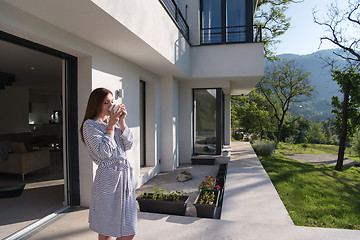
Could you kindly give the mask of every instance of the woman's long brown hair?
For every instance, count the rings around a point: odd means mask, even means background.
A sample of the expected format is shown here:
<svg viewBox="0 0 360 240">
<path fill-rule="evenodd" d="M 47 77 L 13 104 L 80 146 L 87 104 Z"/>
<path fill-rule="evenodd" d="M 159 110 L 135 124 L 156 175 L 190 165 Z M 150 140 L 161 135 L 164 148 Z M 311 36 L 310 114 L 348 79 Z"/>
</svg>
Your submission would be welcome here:
<svg viewBox="0 0 360 240">
<path fill-rule="evenodd" d="M 100 114 L 102 110 L 102 106 L 106 97 L 109 93 L 111 94 L 113 93 L 109 90 L 105 88 L 98 88 L 94 90 L 93 90 L 90 95 L 88 101 L 86 111 L 80 129 L 80 133 L 83 141 L 84 143 L 83 128 L 84 122 L 88 119 L 94 119 Z"/>
</svg>

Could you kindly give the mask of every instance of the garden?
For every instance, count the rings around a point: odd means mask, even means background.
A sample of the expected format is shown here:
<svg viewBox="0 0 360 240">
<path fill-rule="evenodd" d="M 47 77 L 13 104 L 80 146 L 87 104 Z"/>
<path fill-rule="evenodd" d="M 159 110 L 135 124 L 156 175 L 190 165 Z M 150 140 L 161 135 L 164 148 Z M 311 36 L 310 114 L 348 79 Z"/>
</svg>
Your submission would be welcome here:
<svg viewBox="0 0 360 240">
<path fill-rule="evenodd" d="M 313 164 L 297 161 L 284 156 L 284 153 L 327 154 L 336 154 L 337 150 L 336 146 L 319 144 L 298 144 L 280 143 L 276 149 L 270 150 L 272 146 L 258 143 L 254 146 L 262 164 L 274 185 L 287 210 L 295 224 L 301 226 L 352 229 L 360 230 L 360 168 L 356 166 L 344 166 L 342 171 L 335 170 L 334 166 L 326 164 Z M 356 160 L 360 158 L 357 156 L 352 156 L 350 150 L 344 155 Z M 259 156 L 265 153 L 266 156 Z"/>
<path fill-rule="evenodd" d="M 220 219 L 222 203 L 226 178 L 227 164 L 222 164 L 218 165 L 197 165 L 195 171 L 186 170 L 182 168 L 176 170 L 179 174 L 177 178 L 179 181 L 179 175 L 189 176 L 189 178 L 180 178 L 185 181 L 175 182 L 175 178 L 166 180 L 167 177 L 175 175 L 173 174 L 165 173 L 157 175 L 157 180 L 162 182 L 161 187 L 156 185 L 157 183 L 151 180 L 146 184 L 137 190 L 137 199 L 140 212 L 147 212 L 197 217 L 204 218 L 209 218 Z"/>
</svg>

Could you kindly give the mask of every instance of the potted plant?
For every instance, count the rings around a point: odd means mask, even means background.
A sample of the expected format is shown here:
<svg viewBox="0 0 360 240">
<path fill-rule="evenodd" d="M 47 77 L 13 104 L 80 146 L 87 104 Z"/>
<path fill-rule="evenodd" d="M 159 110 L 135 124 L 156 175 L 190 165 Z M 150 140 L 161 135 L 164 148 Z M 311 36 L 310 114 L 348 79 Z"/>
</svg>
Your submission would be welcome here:
<svg viewBox="0 0 360 240">
<path fill-rule="evenodd" d="M 198 217 L 209 218 L 215 218 L 216 209 L 218 205 L 219 197 L 219 190 L 215 189 L 211 190 L 201 189 L 194 203 Z"/>
<path fill-rule="evenodd" d="M 186 211 L 186 207 L 188 202 L 189 196 L 185 196 L 183 190 L 179 189 L 175 191 L 170 191 L 154 186 L 153 189 L 154 193 L 149 193 L 149 191 L 140 194 L 137 198 L 138 204 L 139 202 L 139 207 L 141 212 L 145 212 L 160 213 L 165 214 L 180 215 L 184 216 Z"/>
<path fill-rule="evenodd" d="M 215 179 L 212 175 L 208 175 L 210 176 L 206 176 L 204 181 L 201 182 L 199 186 L 199 190 L 203 189 L 207 190 L 211 190 L 214 189 L 216 180 Z"/>
</svg>

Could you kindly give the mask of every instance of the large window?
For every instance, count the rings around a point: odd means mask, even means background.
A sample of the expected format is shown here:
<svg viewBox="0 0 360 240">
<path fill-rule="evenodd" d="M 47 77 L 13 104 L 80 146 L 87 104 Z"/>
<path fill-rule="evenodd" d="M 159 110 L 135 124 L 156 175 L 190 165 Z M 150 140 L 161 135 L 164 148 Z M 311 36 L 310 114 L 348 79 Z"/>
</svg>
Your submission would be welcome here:
<svg viewBox="0 0 360 240">
<path fill-rule="evenodd" d="M 229 42 L 242 42 L 246 41 L 246 13 L 245 11 L 246 7 L 245 0 L 227 0 L 226 3 L 226 41 Z"/>
<path fill-rule="evenodd" d="M 193 101 L 194 110 L 193 108 L 194 116 L 193 122 L 194 130 L 194 155 L 211 155 L 220 154 L 223 141 L 223 104 L 222 89 L 193 89 L 193 95 L 194 103 Z"/>
<path fill-rule="evenodd" d="M 202 24 L 203 32 L 202 30 L 203 38 L 203 43 L 221 43 L 222 41 L 222 31 L 221 26 L 222 28 L 221 9 L 221 1 L 217 0 L 202 0 Z"/>
<path fill-rule="evenodd" d="M 201 0 L 201 39 L 201 44 L 219 44 L 224 43 L 247 42 L 252 41 L 252 20 L 253 22 L 252 15 L 253 14 L 252 7 L 252 0 Z"/>
</svg>

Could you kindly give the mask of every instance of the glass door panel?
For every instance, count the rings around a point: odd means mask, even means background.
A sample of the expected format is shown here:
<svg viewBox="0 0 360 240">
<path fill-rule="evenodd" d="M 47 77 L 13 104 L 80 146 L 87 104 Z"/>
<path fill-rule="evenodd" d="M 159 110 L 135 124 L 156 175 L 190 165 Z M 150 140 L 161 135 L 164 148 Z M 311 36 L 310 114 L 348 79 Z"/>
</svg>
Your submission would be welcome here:
<svg viewBox="0 0 360 240">
<path fill-rule="evenodd" d="M 217 154 L 217 139 L 216 128 L 217 130 L 216 118 L 217 98 L 216 89 L 194 89 L 194 155 L 205 154 Z"/>
<path fill-rule="evenodd" d="M 202 26 L 203 30 L 202 34 L 203 40 L 202 42 L 206 44 L 215 43 L 221 43 L 222 41 L 222 31 L 221 26 L 222 28 L 221 15 L 222 17 L 221 10 L 221 1 L 217 0 L 203 0 L 202 3 Z"/>
<path fill-rule="evenodd" d="M 245 4 L 246 0 L 227 0 L 226 3 L 226 24 L 227 28 L 226 35 L 227 42 L 238 42 L 245 41 L 246 39 L 246 8 Z"/>
</svg>

